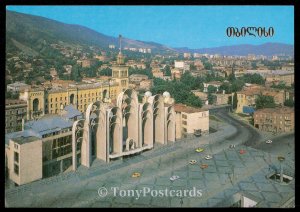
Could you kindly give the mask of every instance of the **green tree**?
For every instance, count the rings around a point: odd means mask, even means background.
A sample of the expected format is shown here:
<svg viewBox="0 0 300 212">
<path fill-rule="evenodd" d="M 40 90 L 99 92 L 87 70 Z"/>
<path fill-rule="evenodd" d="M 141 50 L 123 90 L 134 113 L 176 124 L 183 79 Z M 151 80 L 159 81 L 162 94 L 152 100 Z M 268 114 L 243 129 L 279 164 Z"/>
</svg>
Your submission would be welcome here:
<svg viewBox="0 0 300 212">
<path fill-rule="evenodd" d="M 228 77 L 228 81 L 232 82 L 236 80 L 235 74 L 234 73 L 230 73 Z"/>
<path fill-rule="evenodd" d="M 245 83 L 250 83 L 263 85 L 265 84 L 265 80 L 260 74 L 254 73 L 256 74 L 245 74 L 243 77 L 243 79 Z"/>
<path fill-rule="evenodd" d="M 212 105 L 213 104 L 216 102 L 216 96 L 211 93 L 208 93 L 208 104 Z"/>
<path fill-rule="evenodd" d="M 294 107 L 294 101 L 291 99 L 287 99 L 286 101 L 285 99 L 284 106 L 290 107 Z"/>
<path fill-rule="evenodd" d="M 166 65 L 164 69 L 164 75 L 167 76 L 171 76 L 171 70 L 169 65 Z"/>
<path fill-rule="evenodd" d="M 269 108 L 274 108 L 276 106 L 274 100 L 275 99 L 271 96 L 266 96 L 261 94 L 259 95 L 258 96 L 255 101 L 256 107 L 256 109 Z"/>
<path fill-rule="evenodd" d="M 238 101 L 237 97 L 237 93 L 235 92 L 233 96 L 232 104 L 232 108 L 235 109 L 237 108 Z"/>
<path fill-rule="evenodd" d="M 220 91 L 225 90 L 225 93 L 228 94 L 232 93 L 232 91 L 230 83 L 226 82 L 224 82 L 219 88 L 219 90 L 222 90 Z"/>
<path fill-rule="evenodd" d="M 215 86 L 211 85 L 210 84 L 207 88 L 207 90 L 209 94 L 214 93 L 216 93 L 217 89 Z"/>
</svg>

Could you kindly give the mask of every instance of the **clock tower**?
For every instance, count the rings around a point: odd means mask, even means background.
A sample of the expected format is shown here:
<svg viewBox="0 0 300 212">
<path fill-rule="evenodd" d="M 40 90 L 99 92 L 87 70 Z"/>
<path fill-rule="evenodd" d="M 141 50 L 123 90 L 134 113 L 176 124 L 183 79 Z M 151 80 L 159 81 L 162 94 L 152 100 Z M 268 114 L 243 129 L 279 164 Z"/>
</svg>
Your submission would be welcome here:
<svg viewBox="0 0 300 212">
<path fill-rule="evenodd" d="M 117 58 L 117 64 L 112 66 L 112 78 L 115 82 L 119 83 L 120 91 L 120 92 L 125 91 L 128 87 L 129 83 L 128 76 L 128 69 L 129 67 L 125 65 L 124 58 L 124 57 L 121 50 L 121 35 L 119 35 L 119 52 Z"/>
</svg>

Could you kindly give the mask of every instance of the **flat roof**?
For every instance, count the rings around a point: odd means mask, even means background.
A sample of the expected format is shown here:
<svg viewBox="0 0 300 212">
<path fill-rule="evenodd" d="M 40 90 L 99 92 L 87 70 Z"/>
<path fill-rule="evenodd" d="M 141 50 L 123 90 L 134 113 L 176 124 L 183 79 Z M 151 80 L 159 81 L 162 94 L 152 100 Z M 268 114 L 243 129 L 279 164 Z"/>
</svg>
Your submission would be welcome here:
<svg viewBox="0 0 300 212">
<path fill-rule="evenodd" d="M 199 112 L 208 111 L 207 109 L 198 108 L 189 106 L 182 104 L 175 104 L 174 107 L 175 112 L 180 112 L 191 113 L 195 113 Z"/>
<path fill-rule="evenodd" d="M 20 136 L 22 137 L 13 138 L 12 140 L 16 143 L 21 144 L 32 142 L 38 140 L 40 140 L 40 138 L 34 136 L 24 137 Z"/>
</svg>

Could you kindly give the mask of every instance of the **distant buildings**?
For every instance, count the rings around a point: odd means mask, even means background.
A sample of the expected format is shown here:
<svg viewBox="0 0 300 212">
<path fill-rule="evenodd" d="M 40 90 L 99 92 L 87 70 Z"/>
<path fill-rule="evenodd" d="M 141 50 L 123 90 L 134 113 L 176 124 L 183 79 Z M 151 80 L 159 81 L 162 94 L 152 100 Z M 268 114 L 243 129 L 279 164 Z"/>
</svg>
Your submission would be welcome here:
<svg viewBox="0 0 300 212">
<path fill-rule="evenodd" d="M 209 110 L 202 109 L 188 106 L 181 104 L 176 104 L 175 103 L 174 108 L 176 115 L 176 139 L 179 139 L 193 136 L 196 133 L 200 133 L 201 135 L 210 133 L 209 132 Z"/>
<path fill-rule="evenodd" d="M 254 127 L 258 128 L 260 130 L 264 131 L 277 133 L 290 132 L 294 131 L 294 108 L 282 107 L 278 108 L 268 108 L 262 109 L 255 111 L 253 116 L 254 120 Z"/>
<path fill-rule="evenodd" d="M 9 91 L 15 93 L 19 93 L 21 91 L 30 87 L 31 86 L 22 82 L 14 82 L 16 83 L 8 84 L 7 87 L 7 91 Z"/>
<path fill-rule="evenodd" d="M 135 84 L 135 86 L 136 90 L 140 90 L 138 89 L 145 90 L 150 90 L 150 87 L 151 89 L 153 83 L 152 80 L 149 80 L 147 75 L 138 74 L 134 74 L 129 76 L 129 82 Z"/>
<path fill-rule="evenodd" d="M 222 84 L 222 82 L 216 81 L 210 81 L 212 82 L 204 83 L 203 82 L 204 88 L 203 92 L 204 90 L 204 92 L 208 92 L 208 87 L 211 86 L 215 87 L 216 88 L 216 92 L 220 91 L 219 90 L 219 88 Z"/>
<path fill-rule="evenodd" d="M 191 58 L 191 53 L 184 53 L 183 56 L 185 58 Z"/>
</svg>

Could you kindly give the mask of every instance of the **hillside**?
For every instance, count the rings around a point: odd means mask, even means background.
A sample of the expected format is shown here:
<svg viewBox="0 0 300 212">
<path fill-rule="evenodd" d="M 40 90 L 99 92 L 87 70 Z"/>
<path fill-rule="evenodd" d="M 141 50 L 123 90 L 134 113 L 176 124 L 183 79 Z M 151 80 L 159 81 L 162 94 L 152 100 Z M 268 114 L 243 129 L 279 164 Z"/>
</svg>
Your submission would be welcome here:
<svg viewBox="0 0 300 212">
<path fill-rule="evenodd" d="M 102 48 L 107 48 L 109 44 L 118 45 L 118 38 L 108 36 L 90 29 L 86 27 L 78 25 L 68 24 L 37 16 L 29 15 L 10 11 L 6 11 L 6 46 L 9 51 L 16 47 L 19 49 L 24 50 L 20 46 L 25 47 L 27 53 L 30 48 L 34 51 L 38 51 L 37 46 L 38 46 L 44 43 L 57 43 L 60 41 L 76 45 L 96 46 Z M 123 47 L 144 48 L 151 48 L 153 52 L 165 53 L 175 51 L 172 49 L 163 45 L 150 42 L 137 41 L 127 38 L 123 38 Z"/>
</svg>

